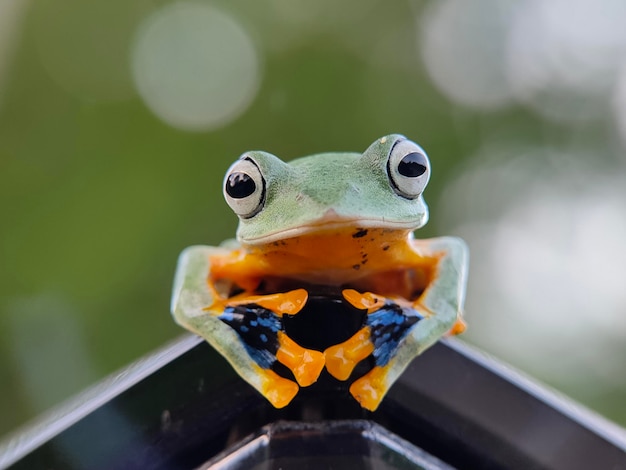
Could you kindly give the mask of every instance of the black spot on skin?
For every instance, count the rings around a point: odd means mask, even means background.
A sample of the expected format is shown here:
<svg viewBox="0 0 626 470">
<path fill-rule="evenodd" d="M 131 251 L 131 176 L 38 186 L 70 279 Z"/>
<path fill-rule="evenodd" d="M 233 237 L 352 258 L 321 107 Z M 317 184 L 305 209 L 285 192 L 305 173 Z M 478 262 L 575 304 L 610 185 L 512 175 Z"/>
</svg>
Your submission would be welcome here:
<svg viewBox="0 0 626 470">
<path fill-rule="evenodd" d="M 368 254 L 366 253 L 361 253 L 362 258 L 364 259 L 368 257 Z"/>
<path fill-rule="evenodd" d="M 410 299 L 412 300 L 417 299 L 421 296 L 424 291 L 424 289 L 420 289 L 412 292 L 411 295 Z"/>
<path fill-rule="evenodd" d="M 368 261 L 367 259 L 363 259 L 361 263 L 363 265 L 365 265 Z"/>
<path fill-rule="evenodd" d="M 387 245 L 383 246 L 383 251 L 387 251 L 390 247 L 390 245 Z"/>
<path fill-rule="evenodd" d="M 359 265 L 361 264 L 356 264 L 351 267 L 355 270 L 359 270 L 361 266 Z"/>
<path fill-rule="evenodd" d="M 365 236 L 368 234 L 368 230 L 366 229 L 359 229 L 351 236 L 354 238 L 360 238 Z"/>
<path fill-rule="evenodd" d="M 235 284 L 234 283 L 229 292 L 229 297 L 231 297 L 242 293 L 246 291 L 245 290 L 239 286 Z"/>
</svg>

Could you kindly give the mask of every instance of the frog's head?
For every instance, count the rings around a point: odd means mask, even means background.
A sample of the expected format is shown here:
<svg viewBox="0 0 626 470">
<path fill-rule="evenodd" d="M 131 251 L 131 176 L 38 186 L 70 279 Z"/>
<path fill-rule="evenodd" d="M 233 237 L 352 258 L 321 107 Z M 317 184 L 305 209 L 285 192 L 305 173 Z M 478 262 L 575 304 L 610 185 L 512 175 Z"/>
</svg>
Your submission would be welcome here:
<svg viewBox="0 0 626 470">
<path fill-rule="evenodd" d="M 363 153 L 324 153 L 301 158 L 287 163 L 266 152 L 253 151 L 245 153 L 229 168 L 224 181 L 224 194 L 227 202 L 240 219 L 237 235 L 240 242 L 249 245 L 260 245 L 290 238 L 336 230 L 378 228 L 410 232 L 424 225 L 428 219 L 428 210 L 421 195 L 430 177 L 430 164 L 425 152 L 420 146 L 400 135 L 389 135 L 376 141 Z"/>
</svg>

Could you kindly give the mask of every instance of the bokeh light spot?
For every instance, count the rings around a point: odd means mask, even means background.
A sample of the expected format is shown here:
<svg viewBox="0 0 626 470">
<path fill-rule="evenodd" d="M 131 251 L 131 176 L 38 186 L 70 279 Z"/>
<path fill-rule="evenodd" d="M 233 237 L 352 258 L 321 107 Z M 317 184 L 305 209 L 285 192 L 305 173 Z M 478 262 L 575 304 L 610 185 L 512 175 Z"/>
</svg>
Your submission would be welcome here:
<svg viewBox="0 0 626 470">
<path fill-rule="evenodd" d="M 5 0 L 0 3 L 0 105 L 2 104 L 3 86 L 5 77 L 7 76 L 8 66 L 12 58 L 19 30 L 22 22 L 22 18 L 28 6 L 26 0 Z"/>
<path fill-rule="evenodd" d="M 623 22 L 626 17 L 626 3 L 621 0 L 529 0 L 523 3 L 511 28 L 508 58 L 508 76 L 516 98 L 550 120 L 561 122 L 579 122 L 602 117 L 606 111 L 606 105 L 620 66 L 626 53 L 626 29 Z"/>
<path fill-rule="evenodd" d="M 614 113 L 618 131 L 622 140 L 624 146 L 626 146 L 626 59 L 618 77 L 618 80 L 612 101 Z M 622 157 L 626 157 L 623 152 L 622 153 Z"/>
<path fill-rule="evenodd" d="M 467 337 L 506 359 L 543 377 L 583 389 L 588 385 L 590 376 L 610 387 L 623 385 L 623 362 L 611 360 L 626 353 L 626 317 L 624 313 L 626 298 L 623 282 L 626 277 L 626 218 L 626 179 L 619 173 L 601 175 L 582 163 L 584 156 L 545 151 L 527 151 L 512 160 L 470 169 L 464 173 L 445 191 L 440 210 L 444 218 L 456 226 L 452 231 L 466 239 L 473 251 L 467 307 L 471 325 Z"/>
<path fill-rule="evenodd" d="M 198 131 L 214 129 L 228 124 L 246 110 L 255 96 L 260 83 L 260 60 L 250 37 L 244 28 L 231 16 L 209 5 L 189 2 L 180 2 L 166 6 L 149 16 L 138 29 L 132 53 L 132 68 L 136 86 L 145 103 L 159 118 L 173 126 L 185 130 Z"/>
<path fill-rule="evenodd" d="M 9 303 L 5 326 L 11 331 L 11 356 L 23 382 L 23 391 L 33 409 L 40 412 L 87 385 L 97 377 L 91 359 L 86 337 L 80 315 L 76 315 L 76 307 L 57 293 L 41 293 L 30 297 L 13 299 Z"/>
<path fill-rule="evenodd" d="M 445 0 L 432 3 L 421 19 L 421 29 L 418 41 L 427 70 L 436 85 L 447 97 L 460 104 L 477 109 L 495 109 L 509 104 L 511 98 L 506 73 L 505 39 L 512 17 L 513 9 L 509 1 L 493 2 L 486 0 Z"/>
</svg>

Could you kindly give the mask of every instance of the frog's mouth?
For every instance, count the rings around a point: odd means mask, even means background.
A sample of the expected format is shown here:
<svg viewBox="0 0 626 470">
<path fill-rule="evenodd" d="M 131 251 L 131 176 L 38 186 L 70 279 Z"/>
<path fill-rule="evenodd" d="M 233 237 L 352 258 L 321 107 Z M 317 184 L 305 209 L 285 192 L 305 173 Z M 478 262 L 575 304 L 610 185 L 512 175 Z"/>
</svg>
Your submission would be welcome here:
<svg viewBox="0 0 626 470">
<path fill-rule="evenodd" d="M 287 239 L 320 234 L 348 234 L 354 238 L 358 238 L 369 229 L 381 229 L 386 233 L 399 232 L 404 236 L 422 226 L 426 223 L 426 219 L 405 221 L 388 219 L 383 217 L 359 218 L 353 218 L 340 216 L 332 209 L 328 209 L 322 217 L 312 222 L 257 236 L 246 236 L 239 233 L 239 238 L 242 243 L 255 246 L 273 243 Z"/>
</svg>

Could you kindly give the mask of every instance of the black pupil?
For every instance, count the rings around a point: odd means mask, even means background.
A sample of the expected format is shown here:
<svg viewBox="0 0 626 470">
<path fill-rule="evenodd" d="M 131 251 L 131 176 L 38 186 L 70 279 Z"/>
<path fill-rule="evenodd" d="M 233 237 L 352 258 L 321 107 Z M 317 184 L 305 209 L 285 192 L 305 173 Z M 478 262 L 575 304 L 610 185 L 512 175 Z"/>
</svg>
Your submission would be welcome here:
<svg viewBox="0 0 626 470">
<path fill-rule="evenodd" d="M 247 173 L 241 172 L 234 172 L 229 175 L 226 184 L 226 191 L 228 195 L 235 199 L 241 199 L 252 195 L 256 189 L 256 185 L 253 179 Z"/>
<path fill-rule="evenodd" d="M 418 152 L 410 153 L 403 157 L 398 166 L 398 172 L 403 176 L 412 178 L 420 176 L 426 171 L 426 160 L 424 155 Z"/>
</svg>

